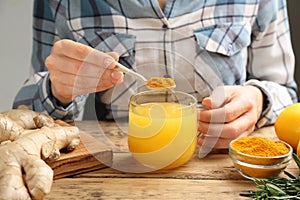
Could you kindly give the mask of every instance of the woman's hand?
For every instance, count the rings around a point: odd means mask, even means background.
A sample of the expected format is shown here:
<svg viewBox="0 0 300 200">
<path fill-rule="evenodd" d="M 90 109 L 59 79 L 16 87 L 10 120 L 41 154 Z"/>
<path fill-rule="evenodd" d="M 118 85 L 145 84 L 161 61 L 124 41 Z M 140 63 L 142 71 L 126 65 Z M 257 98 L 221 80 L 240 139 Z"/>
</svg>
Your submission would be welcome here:
<svg viewBox="0 0 300 200">
<path fill-rule="evenodd" d="M 86 45 L 69 40 L 60 40 L 54 44 L 52 52 L 46 59 L 45 64 L 49 71 L 52 91 L 54 97 L 58 100 L 61 105 L 68 105 L 73 100 L 75 96 L 85 94 L 106 90 L 114 86 L 123 80 L 123 74 L 116 70 L 112 70 L 115 66 L 114 61 L 118 61 L 118 56 L 114 53 L 104 53 L 96 50 Z"/>
<path fill-rule="evenodd" d="M 264 101 L 262 92 L 257 87 L 251 86 L 223 86 L 215 89 L 210 97 L 205 98 L 202 102 L 202 105 L 206 108 L 199 111 L 198 120 L 198 131 L 201 133 L 198 139 L 199 145 L 204 146 L 204 149 L 210 149 L 214 148 L 219 149 L 224 148 L 228 148 L 230 141 L 242 135 L 250 134 L 255 129 L 255 125 L 260 117 L 263 107 L 263 101 Z"/>
</svg>

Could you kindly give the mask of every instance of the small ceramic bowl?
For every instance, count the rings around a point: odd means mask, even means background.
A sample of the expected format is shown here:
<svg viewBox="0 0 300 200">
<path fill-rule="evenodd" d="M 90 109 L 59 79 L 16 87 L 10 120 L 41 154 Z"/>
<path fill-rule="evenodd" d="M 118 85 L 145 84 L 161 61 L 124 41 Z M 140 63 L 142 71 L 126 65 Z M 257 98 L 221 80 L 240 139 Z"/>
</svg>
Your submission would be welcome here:
<svg viewBox="0 0 300 200">
<path fill-rule="evenodd" d="M 285 144 L 289 150 L 287 154 L 279 156 L 268 157 L 256 156 L 251 155 L 240 152 L 232 148 L 232 143 L 236 140 L 232 140 L 229 146 L 229 155 L 231 158 L 235 167 L 239 172 L 242 175 L 246 178 L 253 180 L 256 179 L 266 179 L 277 176 L 288 166 L 292 159 L 292 154 L 293 150 L 291 146 L 283 141 L 279 141 Z"/>
</svg>

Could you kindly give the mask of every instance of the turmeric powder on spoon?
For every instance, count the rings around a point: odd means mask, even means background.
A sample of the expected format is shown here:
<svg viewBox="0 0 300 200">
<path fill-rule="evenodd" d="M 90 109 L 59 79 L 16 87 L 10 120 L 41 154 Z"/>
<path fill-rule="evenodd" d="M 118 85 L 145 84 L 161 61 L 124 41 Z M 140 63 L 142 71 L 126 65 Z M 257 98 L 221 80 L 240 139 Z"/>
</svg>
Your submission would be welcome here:
<svg viewBox="0 0 300 200">
<path fill-rule="evenodd" d="M 169 78 L 157 77 L 154 77 L 150 78 L 150 79 L 146 81 L 147 86 L 151 88 L 174 88 L 176 85 L 173 79 Z"/>
</svg>

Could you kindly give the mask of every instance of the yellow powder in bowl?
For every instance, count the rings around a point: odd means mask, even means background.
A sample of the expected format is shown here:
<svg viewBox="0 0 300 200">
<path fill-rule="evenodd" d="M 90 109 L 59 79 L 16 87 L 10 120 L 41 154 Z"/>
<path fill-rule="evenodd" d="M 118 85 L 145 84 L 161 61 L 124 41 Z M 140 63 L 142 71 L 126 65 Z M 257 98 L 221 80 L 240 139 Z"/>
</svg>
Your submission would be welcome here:
<svg viewBox="0 0 300 200">
<path fill-rule="evenodd" d="M 290 149 L 283 143 L 279 141 L 274 141 L 258 136 L 250 137 L 246 136 L 238 139 L 232 143 L 232 148 L 239 152 L 250 155 L 256 156 L 267 157 L 280 156 L 289 153 Z"/>
</svg>

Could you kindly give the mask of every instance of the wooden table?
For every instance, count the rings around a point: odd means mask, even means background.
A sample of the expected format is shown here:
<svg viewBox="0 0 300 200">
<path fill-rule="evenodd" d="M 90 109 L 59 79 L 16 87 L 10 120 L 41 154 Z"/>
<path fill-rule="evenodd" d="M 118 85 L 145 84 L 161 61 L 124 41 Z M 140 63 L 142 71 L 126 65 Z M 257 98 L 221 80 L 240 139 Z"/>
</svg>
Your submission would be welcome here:
<svg viewBox="0 0 300 200">
<path fill-rule="evenodd" d="M 256 189 L 254 182 L 246 179 L 237 172 L 229 158 L 227 150 L 211 153 L 201 160 L 197 156 L 197 151 L 191 160 L 183 166 L 173 170 L 163 170 L 154 172 L 142 173 L 125 172 L 131 170 L 136 163 L 133 163 L 128 153 L 126 153 L 127 147 L 125 129 L 122 125 L 111 122 L 100 122 L 88 121 L 81 122 L 75 124 L 83 131 L 97 137 L 104 134 L 113 144 L 114 158 L 112 166 L 81 174 L 70 177 L 58 179 L 54 181 L 51 192 L 45 199 L 96 199 L 156 199 L 214 199 L 227 199 L 231 200 L 236 199 L 248 199 L 239 195 L 241 193 Z M 270 138 L 275 137 L 273 126 L 257 130 L 254 134 L 263 135 Z M 300 174 L 296 165 L 293 160 L 286 170 L 294 174 Z M 106 139 L 103 143 L 107 143 Z"/>
</svg>

